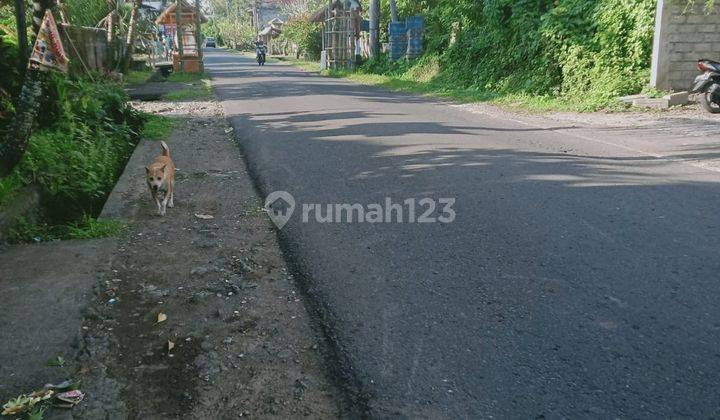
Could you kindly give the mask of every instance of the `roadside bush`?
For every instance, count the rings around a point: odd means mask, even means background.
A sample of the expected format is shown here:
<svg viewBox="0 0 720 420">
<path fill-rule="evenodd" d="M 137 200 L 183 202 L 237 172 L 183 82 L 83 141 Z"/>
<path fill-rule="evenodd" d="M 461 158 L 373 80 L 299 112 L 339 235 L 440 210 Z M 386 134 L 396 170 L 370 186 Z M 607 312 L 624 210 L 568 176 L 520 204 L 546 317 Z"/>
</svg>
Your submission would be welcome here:
<svg viewBox="0 0 720 420">
<path fill-rule="evenodd" d="M 56 119 L 43 130 L 38 131 L 31 139 L 28 151 L 19 169 L 26 172 L 41 188 L 41 195 L 53 212 L 53 218 L 67 219 L 79 214 L 97 214 L 114 184 L 136 144 L 138 131 L 142 123 L 141 116 L 128 105 L 126 96 L 119 85 L 109 82 L 92 82 L 81 80 L 73 81 L 58 77 L 51 90 L 58 99 L 53 102 Z"/>
<path fill-rule="evenodd" d="M 11 176 L 0 180 L 0 184 L 16 183 L 19 178 L 24 185 L 33 184 L 39 189 L 47 223 L 53 224 L 73 222 L 86 215 L 97 215 L 134 148 L 138 139 L 138 132 L 142 124 L 142 116 L 128 105 L 126 96 L 119 85 L 108 81 L 70 80 L 58 74 L 49 79 L 38 127 L 31 137 L 27 151 Z"/>
<path fill-rule="evenodd" d="M 322 48 L 322 29 L 320 24 L 311 23 L 303 20 L 292 20 L 284 25 L 282 31 L 281 38 L 297 45 L 299 54 L 307 54 L 309 58 L 315 60 L 319 59 Z"/>
<path fill-rule="evenodd" d="M 444 83 L 449 86 L 503 94 L 550 96 L 586 102 L 591 109 L 606 106 L 618 95 L 640 92 L 648 82 L 656 0 L 427 0 L 423 1 L 397 0 L 401 16 L 423 14 L 426 20 L 426 56 L 412 65 L 384 63 L 383 58 L 366 63 L 360 71 L 397 76 L 415 80 L 422 74 L 424 82 Z M 455 43 L 451 43 L 453 25 L 458 28 Z"/>
<path fill-rule="evenodd" d="M 12 101 L 12 97 L 18 94 L 20 76 L 18 62 L 18 49 L 16 39 L 7 36 L 0 27 L 0 76 L 0 108 L 0 133 L 12 117 L 14 113 L 14 109 Z"/>
</svg>

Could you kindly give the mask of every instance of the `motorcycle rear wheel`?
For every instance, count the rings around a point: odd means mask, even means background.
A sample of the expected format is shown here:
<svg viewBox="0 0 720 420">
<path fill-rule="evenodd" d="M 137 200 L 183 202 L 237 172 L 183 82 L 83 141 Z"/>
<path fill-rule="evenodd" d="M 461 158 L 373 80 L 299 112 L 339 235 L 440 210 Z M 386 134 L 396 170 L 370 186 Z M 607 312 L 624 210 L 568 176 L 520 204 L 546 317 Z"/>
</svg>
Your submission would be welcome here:
<svg viewBox="0 0 720 420">
<path fill-rule="evenodd" d="M 700 104 L 707 112 L 715 114 L 720 112 L 720 104 L 712 102 L 710 97 L 712 93 L 706 92 L 698 94 L 698 100 Z"/>
</svg>

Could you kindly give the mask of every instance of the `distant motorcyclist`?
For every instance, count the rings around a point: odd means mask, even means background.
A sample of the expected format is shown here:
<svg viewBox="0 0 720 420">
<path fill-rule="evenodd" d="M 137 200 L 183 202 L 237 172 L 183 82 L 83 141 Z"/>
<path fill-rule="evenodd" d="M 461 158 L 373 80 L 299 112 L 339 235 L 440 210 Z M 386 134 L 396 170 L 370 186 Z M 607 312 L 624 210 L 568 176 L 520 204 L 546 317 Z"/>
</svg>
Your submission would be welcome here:
<svg viewBox="0 0 720 420">
<path fill-rule="evenodd" d="M 256 51 L 256 58 L 259 66 L 264 66 L 265 63 L 267 48 L 263 40 L 259 37 L 258 37 L 256 43 L 255 41 Z"/>
</svg>

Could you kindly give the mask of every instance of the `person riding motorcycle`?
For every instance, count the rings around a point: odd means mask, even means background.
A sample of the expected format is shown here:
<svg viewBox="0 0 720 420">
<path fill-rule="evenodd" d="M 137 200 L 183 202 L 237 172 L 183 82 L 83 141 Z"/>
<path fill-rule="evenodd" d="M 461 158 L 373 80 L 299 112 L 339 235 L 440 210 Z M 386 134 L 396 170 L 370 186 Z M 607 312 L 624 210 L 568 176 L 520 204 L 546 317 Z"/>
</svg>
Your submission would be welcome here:
<svg viewBox="0 0 720 420">
<path fill-rule="evenodd" d="M 262 39 L 258 38 L 255 44 L 256 48 L 256 58 L 258 62 L 258 66 L 259 65 L 263 66 L 265 62 L 267 49 Z"/>
</svg>

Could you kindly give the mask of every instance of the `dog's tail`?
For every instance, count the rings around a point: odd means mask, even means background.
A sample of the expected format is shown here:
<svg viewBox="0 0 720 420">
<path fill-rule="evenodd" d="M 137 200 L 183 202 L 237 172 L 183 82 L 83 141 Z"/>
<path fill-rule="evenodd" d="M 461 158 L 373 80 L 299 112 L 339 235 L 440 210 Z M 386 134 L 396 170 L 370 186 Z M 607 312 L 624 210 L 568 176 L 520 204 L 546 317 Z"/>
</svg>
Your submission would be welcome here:
<svg viewBox="0 0 720 420">
<path fill-rule="evenodd" d="M 162 156 L 166 156 L 168 157 L 170 156 L 169 152 L 169 148 L 167 144 L 163 141 L 161 141 L 162 152 Z"/>
</svg>

